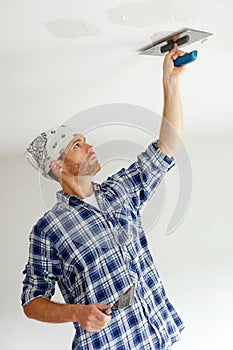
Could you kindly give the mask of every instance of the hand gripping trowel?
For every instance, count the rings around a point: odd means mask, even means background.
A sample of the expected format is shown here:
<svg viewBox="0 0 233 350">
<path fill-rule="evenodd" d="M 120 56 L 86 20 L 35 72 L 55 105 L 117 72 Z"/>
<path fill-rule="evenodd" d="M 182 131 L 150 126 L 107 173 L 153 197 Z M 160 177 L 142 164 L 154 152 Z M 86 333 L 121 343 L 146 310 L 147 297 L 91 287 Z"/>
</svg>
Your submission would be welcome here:
<svg viewBox="0 0 233 350">
<path fill-rule="evenodd" d="M 173 47 L 175 42 L 180 47 L 186 46 L 198 41 L 201 41 L 202 43 L 207 40 L 206 38 L 214 34 L 211 33 L 188 28 L 185 28 L 179 31 L 167 33 L 159 33 L 152 35 L 151 40 L 152 38 L 152 43 L 140 49 L 139 51 L 141 54 L 158 56 L 162 56 L 168 53 Z M 189 63 L 194 61 L 197 57 L 198 50 L 195 50 L 191 52 L 177 58 L 174 62 L 174 66 L 182 66 Z"/>
</svg>

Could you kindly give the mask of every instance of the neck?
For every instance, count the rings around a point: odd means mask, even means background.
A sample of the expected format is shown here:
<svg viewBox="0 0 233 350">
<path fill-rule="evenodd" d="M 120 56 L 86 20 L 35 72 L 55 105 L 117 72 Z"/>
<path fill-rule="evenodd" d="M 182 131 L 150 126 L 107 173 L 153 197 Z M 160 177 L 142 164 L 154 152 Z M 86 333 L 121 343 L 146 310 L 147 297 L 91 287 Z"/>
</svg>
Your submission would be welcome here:
<svg viewBox="0 0 233 350">
<path fill-rule="evenodd" d="M 85 176 L 71 177 L 67 178 L 63 176 L 61 184 L 64 193 L 70 194 L 78 197 L 81 199 L 88 197 L 93 194 L 94 190 L 93 189 L 92 180 L 92 176 Z"/>
</svg>

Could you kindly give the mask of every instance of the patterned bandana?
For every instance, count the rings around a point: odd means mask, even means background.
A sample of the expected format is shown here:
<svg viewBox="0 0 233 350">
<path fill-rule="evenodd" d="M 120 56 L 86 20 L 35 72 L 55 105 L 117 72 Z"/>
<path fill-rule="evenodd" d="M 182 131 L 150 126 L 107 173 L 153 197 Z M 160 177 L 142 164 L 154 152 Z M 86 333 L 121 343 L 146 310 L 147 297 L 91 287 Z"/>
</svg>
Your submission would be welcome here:
<svg viewBox="0 0 233 350">
<path fill-rule="evenodd" d="M 50 165 L 53 160 L 57 160 L 61 155 L 64 150 L 72 139 L 79 134 L 75 132 L 71 128 L 64 125 L 62 125 L 57 128 L 53 128 L 43 132 L 32 141 L 28 147 L 26 151 L 26 157 L 35 169 L 39 171 L 43 176 L 49 179 L 54 179 L 49 175 L 50 169 L 51 171 Z"/>
</svg>

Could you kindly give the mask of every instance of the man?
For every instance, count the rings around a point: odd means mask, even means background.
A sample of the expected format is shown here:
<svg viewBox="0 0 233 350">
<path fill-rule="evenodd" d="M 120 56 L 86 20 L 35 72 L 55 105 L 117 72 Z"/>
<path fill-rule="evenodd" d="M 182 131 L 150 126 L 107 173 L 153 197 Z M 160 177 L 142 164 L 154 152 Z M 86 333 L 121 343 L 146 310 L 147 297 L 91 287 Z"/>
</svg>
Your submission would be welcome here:
<svg viewBox="0 0 233 350">
<path fill-rule="evenodd" d="M 62 126 L 56 130 L 43 133 L 32 142 L 28 149 L 29 160 L 45 177 L 57 180 L 63 189 L 57 193 L 58 203 L 40 219 L 34 227 L 30 236 L 30 248 L 29 259 L 24 272 L 26 274 L 23 284 L 22 303 L 26 316 L 40 321 L 53 323 L 74 322 L 76 332 L 71 349 L 113 349 L 117 350 L 136 349 L 169 349 L 180 337 L 180 333 L 184 327 L 181 320 L 168 299 L 150 253 L 145 235 L 141 224 L 140 211 L 144 203 L 149 199 L 167 171 L 174 165 L 173 155 L 179 144 L 182 131 L 182 110 L 179 91 L 179 78 L 185 67 L 175 67 L 172 61 L 182 54 L 175 43 L 173 50 L 164 58 L 163 73 L 164 103 L 163 119 L 158 141 L 151 144 L 128 169 L 123 169 L 100 184 L 92 182 L 94 175 L 99 171 L 100 167 L 92 146 L 86 143 L 85 137 L 79 133 L 75 135 L 66 127 Z M 131 302 L 118 311 L 113 308 L 113 304 L 128 290 L 131 294 Z M 57 282 L 66 303 L 60 304 L 50 301 Z"/>
</svg>

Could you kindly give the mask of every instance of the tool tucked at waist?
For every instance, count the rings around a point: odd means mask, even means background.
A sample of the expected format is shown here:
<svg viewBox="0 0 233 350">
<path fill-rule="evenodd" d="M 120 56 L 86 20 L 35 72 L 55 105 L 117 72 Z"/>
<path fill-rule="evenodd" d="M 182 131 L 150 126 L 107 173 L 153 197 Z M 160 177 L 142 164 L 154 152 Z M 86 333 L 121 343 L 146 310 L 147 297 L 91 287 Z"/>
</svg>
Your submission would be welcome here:
<svg viewBox="0 0 233 350">
<path fill-rule="evenodd" d="M 135 288 L 135 284 L 133 284 L 126 292 L 122 294 L 118 300 L 113 304 L 113 306 L 105 311 L 103 312 L 108 315 L 109 315 L 114 311 L 116 311 L 127 307 L 133 304 L 134 300 Z"/>
</svg>

